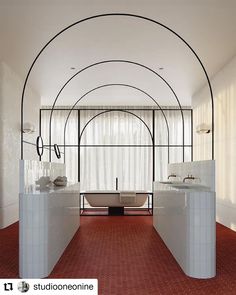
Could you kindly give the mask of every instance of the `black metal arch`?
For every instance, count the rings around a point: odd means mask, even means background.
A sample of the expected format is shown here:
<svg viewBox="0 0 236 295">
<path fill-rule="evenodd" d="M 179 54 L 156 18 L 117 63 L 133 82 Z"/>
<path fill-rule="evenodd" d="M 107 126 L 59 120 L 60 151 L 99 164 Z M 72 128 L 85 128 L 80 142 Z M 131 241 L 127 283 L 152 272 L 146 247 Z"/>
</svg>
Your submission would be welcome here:
<svg viewBox="0 0 236 295">
<path fill-rule="evenodd" d="M 167 26 L 150 18 L 139 15 L 127 13 L 107 13 L 105 14 L 101 14 L 88 17 L 78 21 L 68 26 L 59 32 L 50 39 L 43 47 L 39 52 L 33 61 L 29 69 L 24 82 L 21 100 L 21 159 L 23 159 L 23 133 L 24 111 L 24 101 L 25 91 L 30 74 L 35 64 L 39 57 L 49 44 L 60 35 L 67 30 L 68 30 L 72 27 L 77 25 L 83 22 L 102 17 L 111 17 L 118 16 L 131 17 L 140 19 L 151 22 L 152 23 L 160 26 L 172 33 L 182 41 L 192 52 L 197 59 L 201 66 L 203 70 L 206 77 L 210 92 L 212 107 L 212 159 L 214 159 L 214 102 L 213 93 L 209 77 L 205 68 L 201 60 L 198 56 L 197 54 L 191 46 L 180 35 L 173 30 Z"/>
<path fill-rule="evenodd" d="M 80 134 L 79 139 L 79 147 L 80 145 L 81 139 L 84 132 L 86 128 L 91 122 L 92 121 L 99 116 L 105 114 L 105 113 L 114 112 L 120 112 L 127 113 L 134 116 L 138 119 L 144 124 L 148 131 L 150 135 L 152 141 L 153 155 L 154 158 L 155 157 L 154 148 L 155 150 L 154 134 L 152 134 L 150 129 L 144 120 L 134 113 L 130 111 L 126 110 L 118 109 L 116 110 L 106 110 L 99 113 L 93 116 L 84 126 Z M 153 158 L 153 170 L 152 169 L 153 175 L 153 181 L 155 181 L 155 159 Z M 80 176 L 78 177 L 79 181 L 80 181 Z"/>
<path fill-rule="evenodd" d="M 169 162 L 169 126 L 168 121 L 165 114 L 163 109 L 153 97 L 149 94 L 143 90 L 135 86 L 129 85 L 130 84 L 117 83 L 113 83 L 111 84 L 107 84 L 101 85 L 90 90 L 80 97 L 74 104 L 70 110 L 68 114 L 65 122 L 64 131 L 64 147 L 65 145 L 66 129 L 69 118 L 72 112 L 76 106 L 84 97 L 93 92 L 99 89 L 107 87 L 118 86 L 128 87 L 139 91 L 147 96 L 152 100 L 153 100 L 155 104 L 159 107 L 160 110 L 163 115 L 167 128 L 167 132 L 168 150 L 168 164 Z M 65 152 L 64 154 L 64 161 L 65 159 Z"/>
<path fill-rule="evenodd" d="M 181 114 L 182 121 L 183 137 L 183 163 L 184 161 L 184 140 L 185 134 L 184 121 L 184 117 L 181 104 L 180 103 L 179 99 L 175 92 L 169 83 L 159 74 L 155 71 L 149 67 L 140 63 L 139 63 L 132 61 L 126 60 L 122 60 L 118 59 L 120 60 L 108 60 L 97 62 L 86 67 L 82 69 L 75 73 L 72 77 L 67 80 L 58 93 L 53 103 L 53 105 L 50 113 L 49 124 L 49 143 L 50 147 L 52 145 L 51 138 L 51 130 L 52 118 L 53 112 L 55 108 L 55 105 L 61 93 L 66 86 L 74 77 L 88 69 L 98 65 L 110 63 L 126 63 L 136 65 L 145 69 L 149 71 L 157 76 L 166 84 L 173 94 L 176 100 L 180 110 Z M 49 161 L 51 161 L 51 151 L 50 149 L 49 156 Z"/>
<path fill-rule="evenodd" d="M 134 113 L 130 111 L 126 110 L 118 109 L 114 110 L 114 109 L 112 110 L 106 110 L 99 113 L 93 116 L 85 125 L 82 130 L 80 134 L 79 140 L 79 144 L 80 143 L 82 136 L 84 132 L 84 131 L 91 121 L 92 121 L 97 117 L 103 114 L 111 112 L 122 112 L 130 114 L 134 116 L 142 122 L 146 127 L 151 137 L 153 143 L 153 137 L 152 133 L 150 129 L 144 120 Z"/>
</svg>

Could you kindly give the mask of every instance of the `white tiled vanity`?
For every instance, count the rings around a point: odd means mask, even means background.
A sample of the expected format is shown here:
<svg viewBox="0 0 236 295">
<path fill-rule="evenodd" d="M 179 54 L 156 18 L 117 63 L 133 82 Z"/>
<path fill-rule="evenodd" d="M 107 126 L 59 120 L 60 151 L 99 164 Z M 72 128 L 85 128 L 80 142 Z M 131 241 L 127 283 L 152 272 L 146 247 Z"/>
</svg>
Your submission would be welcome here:
<svg viewBox="0 0 236 295">
<path fill-rule="evenodd" d="M 174 174 L 180 179 L 183 179 L 186 175 L 190 174 L 194 176 L 198 179 L 198 183 L 182 183 L 173 179 L 164 183 L 156 182 L 154 185 L 154 208 L 153 225 L 185 273 L 187 275 L 196 278 L 209 278 L 214 277 L 216 273 L 215 226 L 215 211 L 214 166 L 214 161 L 203 161 L 197 162 L 174 164 L 170 164 L 168 168 L 169 175 Z"/>
<path fill-rule="evenodd" d="M 50 173 L 53 173 L 53 179 L 56 176 L 63 176 L 65 170 L 63 164 L 46 163 L 34 161 L 25 161 L 21 163 L 20 171 L 24 174 L 24 182 L 26 185 L 21 187 L 20 198 L 20 259 L 20 277 L 25 278 L 40 278 L 47 277 L 50 273 L 58 260 L 78 229 L 80 224 L 80 196 L 79 184 L 69 185 L 65 187 L 59 187 L 51 186 L 41 189 L 35 186 L 35 178 L 34 174 L 37 173 L 37 178 L 43 175 L 50 176 Z"/>
</svg>

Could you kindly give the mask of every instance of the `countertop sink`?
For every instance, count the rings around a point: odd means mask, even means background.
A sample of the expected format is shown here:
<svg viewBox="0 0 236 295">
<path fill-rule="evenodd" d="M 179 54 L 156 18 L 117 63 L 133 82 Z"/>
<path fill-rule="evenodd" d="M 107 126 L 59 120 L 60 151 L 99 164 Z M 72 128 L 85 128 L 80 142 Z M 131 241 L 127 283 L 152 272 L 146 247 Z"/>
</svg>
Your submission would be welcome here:
<svg viewBox="0 0 236 295">
<path fill-rule="evenodd" d="M 172 185 L 171 187 L 179 189 L 188 189 L 192 188 L 192 187 L 185 185 Z"/>
<path fill-rule="evenodd" d="M 178 184 L 183 184 L 183 182 L 181 181 L 160 181 L 161 184 L 170 184 L 168 185 L 175 184 L 173 185 Z"/>
<path fill-rule="evenodd" d="M 193 190 L 206 191 L 210 191 L 210 188 L 207 186 L 197 183 L 188 183 L 180 181 L 170 181 L 166 180 L 168 181 L 160 181 L 160 184 L 168 185 L 166 186 L 173 189 L 182 190 Z"/>
<path fill-rule="evenodd" d="M 173 184 L 173 182 L 171 181 L 160 181 L 161 184 Z"/>
<path fill-rule="evenodd" d="M 172 184 L 171 187 L 177 189 L 185 189 L 200 190 L 209 191 L 210 189 L 209 187 L 204 185 L 191 183 L 179 183 L 177 184 Z"/>
</svg>

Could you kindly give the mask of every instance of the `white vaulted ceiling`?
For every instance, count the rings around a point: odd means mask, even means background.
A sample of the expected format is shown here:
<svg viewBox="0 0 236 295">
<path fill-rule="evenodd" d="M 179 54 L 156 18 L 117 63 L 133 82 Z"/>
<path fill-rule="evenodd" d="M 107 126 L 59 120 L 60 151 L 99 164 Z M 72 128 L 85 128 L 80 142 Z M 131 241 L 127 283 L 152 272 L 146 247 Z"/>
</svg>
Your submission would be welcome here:
<svg viewBox="0 0 236 295">
<path fill-rule="evenodd" d="M 88 1 L 56 0 L 0 0 L 0 59 L 5 62 L 24 79 L 31 64 L 44 45 L 57 33 L 72 23 L 94 15 L 112 13 L 127 13 L 140 15 L 150 18 L 167 26 L 172 29 L 186 40 L 200 57 L 210 77 L 222 68 L 236 53 L 236 0 L 230 0 L 116 0 Z M 163 77 L 171 86 L 179 98 L 182 105 L 191 105 L 191 96 L 207 82 L 202 69 L 196 58 L 186 45 L 173 34 L 162 27 L 138 18 L 123 16 L 107 16 L 90 20 L 73 27 L 62 34 L 51 43 L 40 56 L 33 69 L 29 79 L 29 83 L 41 97 L 42 105 L 51 105 L 59 91 L 66 81 L 78 71 L 94 63 L 112 60 L 126 60 L 145 65 Z M 176 105 L 176 101 L 169 87 L 157 76 L 148 70 L 135 64 L 120 62 L 109 62 L 92 67 L 82 72 L 69 83 L 62 92 L 58 99 L 57 105 L 71 105 L 89 90 L 104 84 L 126 84 L 140 88 L 156 99 L 160 105 Z M 146 99 L 143 93 L 128 87 L 115 86 L 98 89 L 81 101 L 82 105 L 153 105 L 150 99 Z"/>
</svg>

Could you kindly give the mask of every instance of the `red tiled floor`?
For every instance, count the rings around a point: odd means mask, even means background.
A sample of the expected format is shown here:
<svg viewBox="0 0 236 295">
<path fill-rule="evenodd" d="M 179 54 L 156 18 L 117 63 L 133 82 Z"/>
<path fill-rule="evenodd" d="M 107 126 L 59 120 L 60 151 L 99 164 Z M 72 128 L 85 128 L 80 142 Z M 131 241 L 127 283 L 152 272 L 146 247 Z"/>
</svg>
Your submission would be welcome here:
<svg viewBox="0 0 236 295">
<path fill-rule="evenodd" d="M 19 225 L 20 224 L 16 223 L 4 229 L 0 229 L 0 278 L 16 278 L 18 277 L 18 273 L 19 263 L 18 264 L 19 248 L 18 244 L 19 242 Z"/>
<path fill-rule="evenodd" d="M 69 245 L 50 276 L 52 278 L 98 278 L 99 286 L 99 294 L 110 295 L 118 295 L 175 294 L 194 294 L 204 295 L 220 294 L 225 295 L 236 294 L 236 233 L 221 225 L 217 225 L 217 275 L 214 279 L 203 280 L 188 278 L 182 271 L 156 232 L 152 226 L 152 217 L 146 216 L 130 217 L 132 216 L 105 216 L 89 217 L 81 217 L 81 227 Z M 18 259 L 18 254 L 17 235 L 18 229 L 16 224 L 6 229 L 0 231 L 1 250 L 0 261 L 0 277 L 17 277 Z"/>
</svg>

